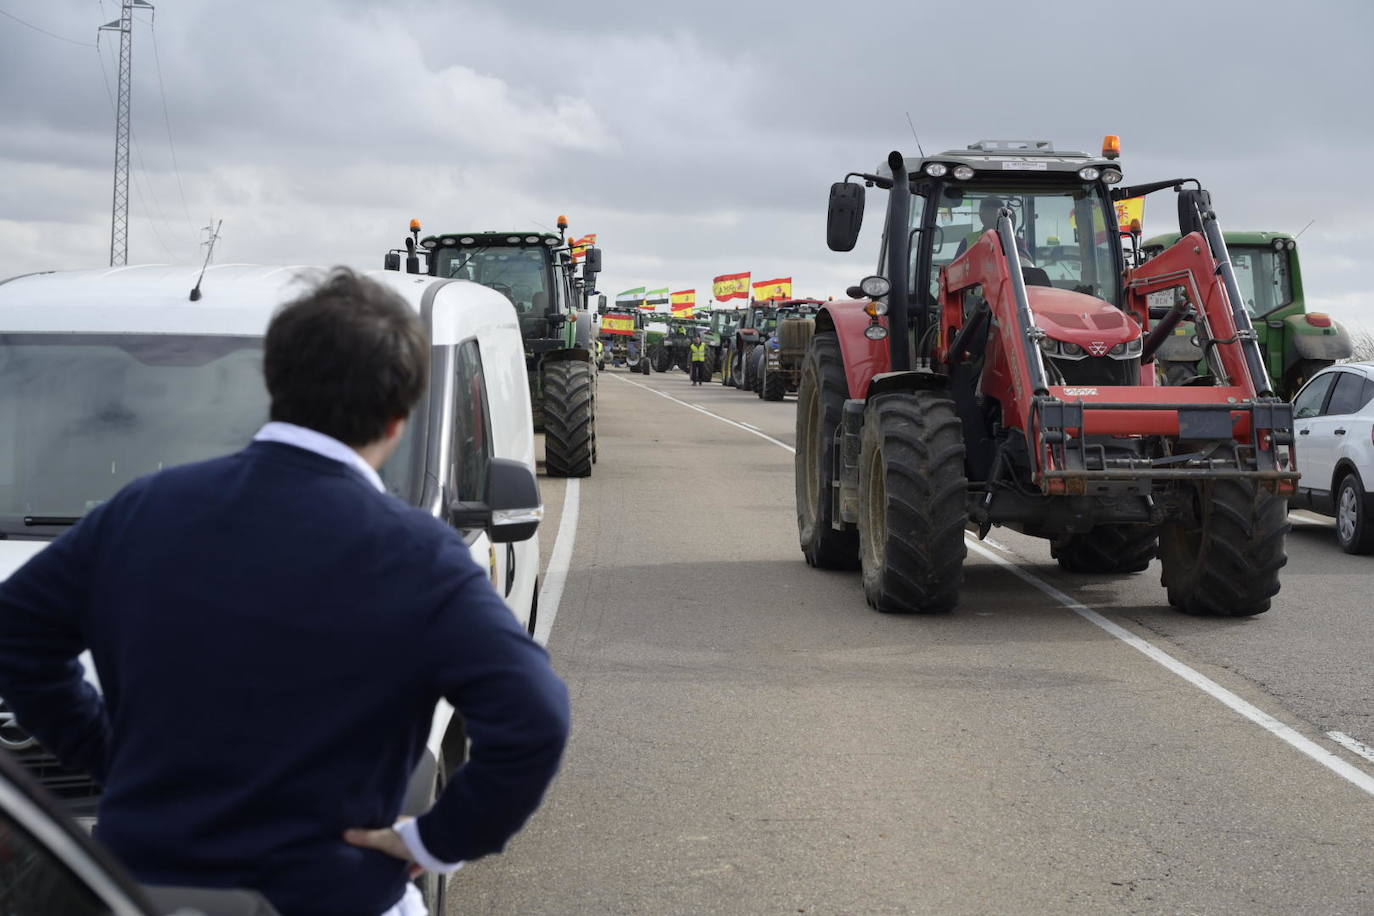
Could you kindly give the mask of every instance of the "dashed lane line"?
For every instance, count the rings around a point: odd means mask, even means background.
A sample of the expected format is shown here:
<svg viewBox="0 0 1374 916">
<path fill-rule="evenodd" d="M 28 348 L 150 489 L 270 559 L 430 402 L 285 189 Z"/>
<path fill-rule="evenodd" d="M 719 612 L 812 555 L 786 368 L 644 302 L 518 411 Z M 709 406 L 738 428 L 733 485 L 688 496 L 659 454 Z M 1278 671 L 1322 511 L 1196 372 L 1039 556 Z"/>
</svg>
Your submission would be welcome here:
<svg viewBox="0 0 1374 916">
<path fill-rule="evenodd" d="M 567 478 L 562 514 L 554 546 L 538 596 L 538 612 L 536 616 L 534 638 L 539 645 L 546 646 L 558 611 L 571 563 L 577 528 L 580 504 L 580 480 L 576 478 Z"/>
<path fill-rule="evenodd" d="M 965 540 L 973 551 L 999 565 L 1084 619 L 1140 652 L 1173 673 L 1370 795 L 1374 797 L 1374 776 L 1358 768 L 1169 654 L 1152 643 L 1132 633 L 980 543 L 969 533 Z M 642 384 L 614 376 L 610 376 L 757 436 L 795 454 L 795 448 L 745 425 Z M 1328 733 L 1329 738 L 1363 757 L 1368 750 L 1374 762 L 1374 751 L 1341 733 Z M 1340 734 L 1351 743 L 1335 738 Z"/>
</svg>

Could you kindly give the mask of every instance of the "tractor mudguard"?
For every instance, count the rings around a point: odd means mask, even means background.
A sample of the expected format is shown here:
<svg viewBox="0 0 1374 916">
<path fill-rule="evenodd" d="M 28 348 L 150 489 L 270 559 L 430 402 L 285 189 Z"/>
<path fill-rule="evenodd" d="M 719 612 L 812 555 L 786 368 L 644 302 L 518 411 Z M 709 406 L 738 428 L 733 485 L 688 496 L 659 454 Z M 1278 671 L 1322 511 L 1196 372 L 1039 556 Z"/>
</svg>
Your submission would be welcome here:
<svg viewBox="0 0 1374 916">
<path fill-rule="evenodd" d="M 1353 348 L 1347 329 L 1333 321 L 1329 327 L 1320 327 L 1309 324 L 1306 315 L 1293 315 L 1284 319 L 1284 332 L 1288 346 L 1284 349 L 1291 350 L 1292 356 L 1287 362 L 1297 359 L 1339 360 L 1353 356 Z"/>
<path fill-rule="evenodd" d="M 905 371 L 880 373 L 871 379 L 867 396 L 871 398 L 883 393 L 894 391 L 935 390 L 942 391 L 949 389 L 950 380 L 948 375 L 927 371 L 911 370 Z"/>
<path fill-rule="evenodd" d="M 582 349 L 563 348 L 544 353 L 543 362 L 574 361 L 591 362 L 595 360 L 591 350 Z"/>
<path fill-rule="evenodd" d="M 816 333 L 835 330 L 839 342 L 851 398 L 864 399 L 868 396 L 868 387 L 873 378 L 890 370 L 892 362 L 887 338 L 875 341 L 863 336 L 871 320 L 864 310 L 866 301 L 829 301 L 816 317 Z M 882 327 L 888 327 L 885 315 L 878 320 Z"/>
</svg>

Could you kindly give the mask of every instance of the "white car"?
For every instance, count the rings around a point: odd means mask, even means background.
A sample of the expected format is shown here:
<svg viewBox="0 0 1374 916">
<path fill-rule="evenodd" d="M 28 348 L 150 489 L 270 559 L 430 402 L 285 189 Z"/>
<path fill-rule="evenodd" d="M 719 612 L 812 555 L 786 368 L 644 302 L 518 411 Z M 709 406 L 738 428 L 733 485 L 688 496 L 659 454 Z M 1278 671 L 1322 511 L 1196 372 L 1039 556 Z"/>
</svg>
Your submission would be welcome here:
<svg viewBox="0 0 1374 916">
<path fill-rule="evenodd" d="M 262 339 L 275 308 L 302 293 L 317 268 L 225 265 L 207 269 L 196 301 L 190 300 L 199 268 L 150 266 L 25 275 L 0 282 L 0 581 L 130 480 L 160 469 L 234 452 L 244 447 L 268 417 L 269 401 L 262 375 Z M 412 416 L 402 444 L 381 473 L 390 493 L 458 527 L 512 613 L 533 633 L 537 608 L 539 550 L 534 535 L 543 511 L 535 475 L 535 450 L 522 340 L 516 310 L 504 296 L 473 282 L 377 271 L 366 274 L 407 300 L 427 324 L 433 348 L 429 391 Z M 76 815 L 93 817 L 98 789 L 85 775 L 65 771 L 19 727 L 0 701 L 0 746 L 16 754 L 45 787 L 66 800 Z M 426 756 L 413 779 L 405 813 L 420 814 L 467 749 L 461 721 L 446 702 L 435 713 Z M 442 912 L 442 877 L 429 877 L 430 912 Z M 89 680 L 98 684 L 89 654 L 83 658 Z"/>
<path fill-rule="evenodd" d="M 1374 551 L 1374 462 L 1374 361 L 1329 366 L 1313 376 L 1294 398 L 1295 431 L 1298 467 L 1301 473 L 1297 494 L 1290 499 L 1290 506 L 1334 517 L 1339 544 L 1346 552 L 1363 554 Z"/>
</svg>

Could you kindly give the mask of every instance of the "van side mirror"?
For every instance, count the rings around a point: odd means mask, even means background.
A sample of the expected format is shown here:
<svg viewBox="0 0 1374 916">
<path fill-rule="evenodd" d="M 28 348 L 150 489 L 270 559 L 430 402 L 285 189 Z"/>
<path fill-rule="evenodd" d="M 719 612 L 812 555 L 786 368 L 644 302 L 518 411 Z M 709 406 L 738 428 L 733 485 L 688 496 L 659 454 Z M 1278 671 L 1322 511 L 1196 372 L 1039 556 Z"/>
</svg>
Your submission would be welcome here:
<svg viewBox="0 0 1374 916">
<path fill-rule="evenodd" d="M 401 266 L 400 252 L 393 251 L 386 254 L 384 260 L 384 270 L 399 271 Z"/>
<path fill-rule="evenodd" d="M 602 270 L 602 255 L 601 250 L 597 247 L 589 247 L 585 254 L 584 267 L 584 275 L 588 275 L 599 274 Z"/>
<path fill-rule="evenodd" d="M 523 541 L 533 537 L 545 512 L 534 471 L 517 460 L 493 458 L 488 466 L 486 496 L 486 502 L 491 510 L 491 537 L 494 543 L 509 543 Z"/>
<path fill-rule="evenodd" d="M 840 182 L 831 185 L 827 218 L 827 244 L 832 251 L 847 252 L 853 250 L 857 242 L 862 223 L 865 200 L 865 189 L 861 183 Z"/>
</svg>

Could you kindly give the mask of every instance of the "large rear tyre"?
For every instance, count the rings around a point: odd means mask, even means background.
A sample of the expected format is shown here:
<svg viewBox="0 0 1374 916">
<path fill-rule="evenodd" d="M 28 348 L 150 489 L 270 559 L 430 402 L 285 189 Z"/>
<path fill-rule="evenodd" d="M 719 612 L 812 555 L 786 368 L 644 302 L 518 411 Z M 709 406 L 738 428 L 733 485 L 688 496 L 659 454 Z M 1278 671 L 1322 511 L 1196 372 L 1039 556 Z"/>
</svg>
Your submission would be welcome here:
<svg viewBox="0 0 1374 916">
<path fill-rule="evenodd" d="M 1169 603 L 1186 613 L 1215 616 L 1250 616 L 1266 611 L 1280 588 L 1279 571 L 1286 563 L 1285 538 L 1289 529 L 1287 500 L 1244 481 L 1219 480 L 1196 488 L 1192 507 L 1185 517 L 1168 521 L 1160 527 L 1159 553 L 1162 566 L 1162 584 L 1166 587 Z"/>
<path fill-rule="evenodd" d="M 1065 571 L 1077 573 L 1093 573 L 1116 574 L 1140 572 L 1148 568 L 1158 549 L 1158 533 L 1154 527 L 1142 525 L 1099 525 L 1087 533 L 1066 535 L 1054 540 L 1051 545 L 1051 554 Z"/>
<path fill-rule="evenodd" d="M 660 373 L 666 373 L 672 366 L 672 354 L 666 347 L 658 346 L 651 350 L 651 356 L 652 366 L 654 370 Z"/>
<path fill-rule="evenodd" d="M 585 477 L 591 474 L 594 452 L 593 377 L 589 363 L 573 360 L 546 363 L 543 381 L 544 404 L 545 460 L 546 473 L 552 477 Z"/>
<path fill-rule="evenodd" d="M 839 529 L 833 527 L 832 485 L 838 470 L 834 467 L 832 441 L 840 423 L 844 402 L 848 396 L 848 386 L 838 339 L 834 332 L 821 332 L 813 338 L 803 363 L 796 418 L 795 488 L 800 544 L 808 565 L 825 569 L 858 569 L 858 533 L 852 526 Z"/>
<path fill-rule="evenodd" d="M 765 365 L 760 393 L 762 398 L 767 401 L 783 401 L 786 392 L 787 380 L 785 374 L 781 371 L 771 371 Z"/>
<path fill-rule="evenodd" d="M 650 375 L 651 371 L 651 362 L 647 359 L 642 359 L 637 370 L 644 375 Z"/>
<path fill-rule="evenodd" d="M 941 392 L 923 390 L 885 394 L 870 400 L 866 410 L 860 465 L 859 536 L 865 598 L 875 610 L 892 613 L 944 613 L 957 606 L 966 550 L 964 532 L 967 521 L 963 433 L 953 400 Z"/>
</svg>

